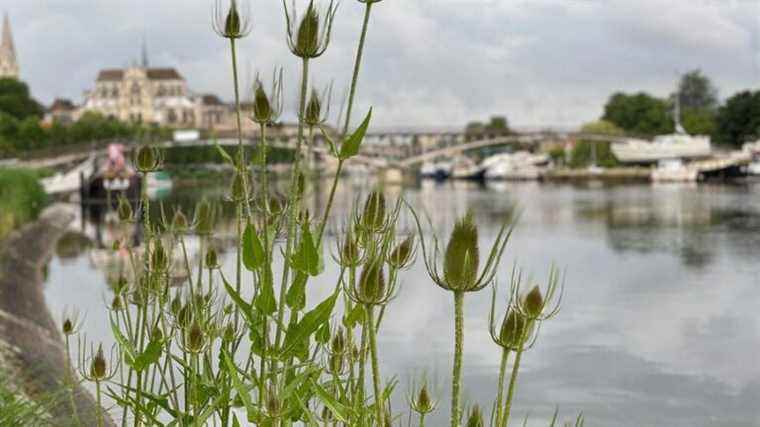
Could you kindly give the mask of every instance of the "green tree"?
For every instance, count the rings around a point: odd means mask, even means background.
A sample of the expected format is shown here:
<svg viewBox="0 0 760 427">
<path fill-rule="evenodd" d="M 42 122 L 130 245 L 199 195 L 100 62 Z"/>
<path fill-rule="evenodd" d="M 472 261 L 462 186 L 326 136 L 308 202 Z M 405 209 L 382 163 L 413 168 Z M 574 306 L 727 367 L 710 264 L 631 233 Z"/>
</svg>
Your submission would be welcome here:
<svg viewBox="0 0 760 427">
<path fill-rule="evenodd" d="M 43 107 L 30 96 L 28 86 L 24 83 L 15 79 L 9 78 L 0 78 L 0 111 L 9 114 L 17 119 L 22 120 L 30 116 L 41 118 L 44 112 Z"/>
<path fill-rule="evenodd" d="M 674 123 L 669 112 L 668 103 L 664 100 L 652 96 L 643 92 L 632 95 L 621 93 L 616 93 L 612 95 L 606 104 L 604 110 L 603 120 L 610 122 L 629 133 L 645 136 L 651 136 L 674 132 Z"/>
<path fill-rule="evenodd" d="M 716 126 L 716 114 L 714 111 L 705 109 L 687 109 L 682 112 L 681 122 L 686 132 L 692 135 L 711 135 L 715 132 Z"/>
<path fill-rule="evenodd" d="M 492 116 L 489 122 L 486 126 L 487 130 L 491 131 L 500 132 L 509 132 L 508 119 L 504 116 Z"/>
<path fill-rule="evenodd" d="M 40 126 L 39 119 L 34 116 L 29 116 L 19 123 L 16 142 L 17 149 L 21 151 L 26 150 L 43 148 L 47 142 L 47 134 Z"/>
<path fill-rule="evenodd" d="M 696 69 L 683 75 L 679 83 L 677 95 L 680 96 L 682 110 L 713 111 L 718 107 L 717 90 L 708 77 L 704 76 L 700 70 Z"/>
<path fill-rule="evenodd" d="M 736 94 L 729 98 L 723 106 L 718 109 L 716 120 L 716 127 L 714 135 L 714 142 L 720 144 L 738 147 L 749 140 L 760 137 L 760 90 L 758 91 L 744 91 Z"/>
<path fill-rule="evenodd" d="M 581 140 L 576 143 L 571 152 L 570 157 L 570 166 L 574 168 L 586 167 L 595 164 L 602 167 L 616 167 L 618 163 L 611 150 L 609 142 L 605 142 Z M 624 131 L 611 122 L 603 120 L 589 123 L 582 126 L 581 132 L 586 134 L 619 136 L 624 135 Z"/>
</svg>

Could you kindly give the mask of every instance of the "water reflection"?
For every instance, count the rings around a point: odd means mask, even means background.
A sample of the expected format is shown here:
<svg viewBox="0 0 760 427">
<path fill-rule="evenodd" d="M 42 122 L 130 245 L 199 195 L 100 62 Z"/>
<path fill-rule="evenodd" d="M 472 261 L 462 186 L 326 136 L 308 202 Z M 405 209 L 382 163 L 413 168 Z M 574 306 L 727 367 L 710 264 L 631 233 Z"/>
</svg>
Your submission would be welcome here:
<svg viewBox="0 0 760 427">
<path fill-rule="evenodd" d="M 484 187 L 469 183 L 422 183 L 414 186 L 385 188 L 392 197 L 403 195 L 417 210 L 429 213 L 434 231 L 445 235 L 458 216 L 471 209 L 481 225 L 481 248 L 489 245 L 502 221 L 517 209 L 522 215 L 499 276 L 503 281 L 515 261 L 541 279 L 553 260 L 568 271 L 563 313 L 543 327 L 537 346 L 526 355 L 516 405 L 518 418 L 530 412 L 533 425 L 547 425 L 556 404 L 568 415 L 584 410 L 589 425 L 760 426 L 760 369 L 754 350 L 760 347 L 760 321 L 756 258 L 760 245 L 760 186 L 752 184 L 741 186 L 581 186 L 528 183 L 501 183 Z M 437 378 L 447 378 L 451 363 L 452 309 L 451 296 L 430 283 L 420 262 L 403 275 L 399 296 L 389 307 L 379 339 L 385 374 L 397 373 L 402 381 L 395 405 L 402 408 L 406 381 L 422 370 Z M 80 306 L 88 310 L 87 333 L 108 340 L 103 303 L 109 269 L 90 261 L 93 253 L 105 248 L 121 232 L 103 215 L 83 218 L 79 232 L 59 246 L 60 254 L 51 264 L 46 297 L 54 314 L 67 304 Z M 488 292 L 479 293 L 466 299 L 465 398 L 487 405 L 494 393 L 500 353 L 487 333 Z M 343 181 L 335 201 L 336 218 L 328 229 L 337 234 L 344 226 L 342 220 L 367 184 Z M 200 197 L 222 201 L 225 186 L 178 188 L 164 203 L 179 203 L 188 212 Z M 309 290 L 311 304 L 332 292 L 328 279 L 336 274 L 338 268 L 327 259 L 326 271 Z M 318 213 L 325 203 L 324 185 L 315 182 L 306 199 L 309 211 Z M 439 380 L 442 404 L 430 425 L 445 425 L 448 384 Z M 231 209 L 225 209 L 220 226 L 227 236 L 235 235 Z M 231 273 L 235 257 L 227 255 L 224 268 Z M 413 228 L 410 216 L 404 215 L 402 228 Z M 129 235 L 139 244 L 139 230 L 128 230 Z M 220 240 L 220 248 L 231 248 L 232 241 Z"/>
</svg>

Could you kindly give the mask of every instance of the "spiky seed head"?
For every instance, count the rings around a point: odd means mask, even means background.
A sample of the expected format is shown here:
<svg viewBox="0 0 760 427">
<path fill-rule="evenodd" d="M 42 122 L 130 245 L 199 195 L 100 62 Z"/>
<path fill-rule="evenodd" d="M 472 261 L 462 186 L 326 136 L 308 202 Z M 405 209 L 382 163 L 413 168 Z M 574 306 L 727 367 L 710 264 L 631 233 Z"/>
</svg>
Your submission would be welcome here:
<svg viewBox="0 0 760 427">
<path fill-rule="evenodd" d="M 308 126 L 312 127 L 320 125 L 322 122 L 322 108 L 320 96 L 316 89 L 313 89 L 311 95 L 307 104 L 305 114 L 304 121 Z"/>
<path fill-rule="evenodd" d="M 331 352 L 338 354 L 342 354 L 345 350 L 345 346 L 346 342 L 342 327 L 339 327 L 331 342 Z"/>
<path fill-rule="evenodd" d="M 532 318 L 535 318 L 541 315 L 542 310 L 543 312 L 544 304 L 543 297 L 540 289 L 538 285 L 535 285 L 528 294 L 525 295 L 523 303 L 523 307 L 527 315 Z"/>
<path fill-rule="evenodd" d="M 361 255 L 359 246 L 353 237 L 353 234 L 348 234 L 344 240 L 342 245 L 340 248 L 340 255 L 338 260 L 340 264 L 344 267 L 350 267 L 357 266 L 361 260 Z"/>
<path fill-rule="evenodd" d="M 272 195 L 269 199 L 269 210 L 271 214 L 275 215 L 279 215 L 283 210 L 283 203 L 279 196 Z"/>
<path fill-rule="evenodd" d="M 207 235 L 212 233 L 214 225 L 213 223 L 214 217 L 212 206 L 208 200 L 202 199 L 196 206 L 194 216 L 195 232 L 200 235 Z"/>
<path fill-rule="evenodd" d="M 213 248 L 209 248 L 206 253 L 205 258 L 205 267 L 208 269 L 214 269 L 219 268 L 218 256 L 216 250 Z"/>
<path fill-rule="evenodd" d="M 69 336 L 73 334 L 74 332 L 74 324 L 72 320 L 68 318 L 65 318 L 62 325 L 62 330 L 63 334 Z"/>
<path fill-rule="evenodd" d="M 478 405 L 474 405 L 471 409 L 467 420 L 466 427 L 483 427 L 484 423 L 482 414 L 480 409 Z"/>
<path fill-rule="evenodd" d="M 125 222 L 131 222 L 134 220 L 133 215 L 133 210 L 131 205 L 128 200 L 124 197 L 120 196 L 118 202 L 117 210 L 118 216 L 120 221 Z"/>
<path fill-rule="evenodd" d="M 306 179 L 304 174 L 300 172 L 299 173 L 297 179 L 297 184 L 296 188 L 297 196 L 299 197 L 303 196 L 304 193 L 306 188 Z"/>
<path fill-rule="evenodd" d="M 189 303 L 180 309 L 177 315 L 177 321 L 180 326 L 184 328 L 187 328 L 193 320 L 193 312 L 192 308 Z"/>
<path fill-rule="evenodd" d="M 362 271 L 359 283 L 359 300 L 366 304 L 378 304 L 383 300 L 386 286 L 382 263 L 375 260 L 367 264 Z"/>
<path fill-rule="evenodd" d="M 137 167 L 140 172 L 146 173 L 155 171 L 159 169 L 162 161 L 161 154 L 158 148 L 147 145 L 142 145 L 137 152 Z"/>
<path fill-rule="evenodd" d="M 434 408 L 434 404 L 430 396 L 427 388 L 427 384 L 423 384 L 418 393 L 417 400 L 414 405 L 417 411 L 421 413 L 427 413 L 431 412 Z"/>
<path fill-rule="evenodd" d="M 235 338 L 235 329 L 232 323 L 228 323 L 225 327 L 223 334 L 223 340 L 226 342 L 232 342 Z"/>
<path fill-rule="evenodd" d="M 257 81 L 254 91 L 253 116 L 252 119 L 258 123 L 268 123 L 272 120 L 273 110 L 269 98 L 260 81 Z"/>
<path fill-rule="evenodd" d="M 467 291 L 476 284 L 479 264 L 478 231 L 471 213 L 468 213 L 456 223 L 453 230 L 445 253 L 444 266 L 444 279 L 448 287 L 456 291 Z"/>
<path fill-rule="evenodd" d="M 317 9 L 311 1 L 297 29 L 296 51 L 307 57 L 312 57 L 316 56 L 320 49 L 319 33 L 320 31 L 320 17 Z"/>
<path fill-rule="evenodd" d="M 386 211 L 386 202 L 384 194 L 376 189 L 370 193 L 365 203 L 363 212 L 361 218 L 361 224 L 364 229 L 372 231 L 376 231 L 381 230 L 384 226 Z"/>
<path fill-rule="evenodd" d="M 516 310 L 510 310 L 506 316 L 502 324 L 499 336 L 500 344 L 509 348 L 517 348 L 522 344 L 525 339 L 527 326 L 527 319 Z"/>
<path fill-rule="evenodd" d="M 247 198 L 245 180 L 245 176 L 239 172 L 235 172 L 230 188 L 230 200 L 237 202 L 241 202 Z"/>
<path fill-rule="evenodd" d="M 150 266 L 153 271 L 158 272 L 164 272 L 168 269 L 169 263 L 168 256 L 160 241 L 161 240 L 155 240 L 151 254 L 150 261 Z"/>
<path fill-rule="evenodd" d="M 172 221 L 172 229 L 176 232 L 184 232 L 188 230 L 190 225 L 188 220 L 184 213 L 179 209 L 177 209 L 174 214 Z"/>
<path fill-rule="evenodd" d="M 120 295 L 118 294 L 113 297 L 110 307 L 112 311 L 120 311 L 124 309 L 124 303 Z"/>
<path fill-rule="evenodd" d="M 410 235 L 393 249 L 388 259 L 388 264 L 395 268 L 399 269 L 407 267 L 411 260 L 414 247 L 414 236 Z"/>
<path fill-rule="evenodd" d="M 225 22 L 225 33 L 229 35 L 232 38 L 238 38 L 234 36 L 240 34 L 241 26 L 241 21 L 236 2 L 235 0 L 232 0 Z"/>
<path fill-rule="evenodd" d="M 341 354 L 331 354 L 329 357 L 329 368 L 332 373 L 339 374 L 344 371 L 345 362 L 345 357 Z"/>
<path fill-rule="evenodd" d="M 232 40 L 244 37 L 250 32 L 250 23 L 247 17 L 243 15 L 238 5 L 238 0 L 231 0 L 226 13 L 223 10 L 220 1 L 217 0 L 215 7 L 213 25 L 215 32 L 222 37 L 227 38 Z"/>
<path fill-rule="evenodd" d="M 157 324 L 156 326 L 154 326 L 151 332 L 151 339 L 157 341 L 163 341 L 164 337 L 163 331 L 161 329 Z"/>
<path fill-rule="evenodd" d="M 182 308 L 182 302 L 179 294 L 177 294 L 172 300 L 170 306 L 171 313 L 176 317 L 179 317 L 179 314 Z"/>
<path fill-rule="evenodd" d="M 196 320 L 192 325 L 187 333 L 186 342 L 186 346 L 188 350 L 192 353 L 200 353 L 203 349 L 205 345 L 205 335 L 203 330 Z"/>
<path fill-rule="evenodd" d="M 91 362 L 90 371 L 90 375 L 95 381 L 99 381 L 105 378 L 107 374 L 107 363 L 105 359 L 102 347 L 102 344 L 100 344 L 96 353 Z"/>
</svg>

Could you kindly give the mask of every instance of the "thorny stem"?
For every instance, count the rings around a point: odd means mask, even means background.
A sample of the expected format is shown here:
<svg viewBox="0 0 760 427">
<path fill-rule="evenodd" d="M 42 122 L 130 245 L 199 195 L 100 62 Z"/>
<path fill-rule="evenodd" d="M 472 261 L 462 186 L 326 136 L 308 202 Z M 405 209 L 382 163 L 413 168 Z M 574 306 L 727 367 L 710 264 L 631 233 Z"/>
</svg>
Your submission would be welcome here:
<svg viewBox="0 0 760 427">
<path fill-rule="evenodd" d="M 242 136 L 242 126 L 240 104 L 236 49 L 235 42 L 235 38 L 230 38 L 230 44 L 235 100 L 236 119 L 238 144 L 238 173 L 243 173 L 244 158 Z M 236 248 L 236 290 L 239 294 L 241 290 L 242 272 L 242 253 L 241 241 L 239 241 Z M 242 219 L 243 213 L 242 206 L 242 202 L 237 202 L 237 234 L 239 239 L 242 239 Z M 234 312 L 234 324 L 238 326 L 239 316 L 238 309 Z"/>
<path fill-rule="evenodd" d="M 363 53 L 368 27 L 371 10 L 373 2 L 367 2 L 365 5 L 365 11 L 363 24 L 357 52 L 354 67 L 348 102 L 347 111 L 343 132 L 344 135 L 348 133 L 350 122 L 353 104 L 355 96 L 358 79 Z"/>
<path fill-rule="evenodd" d="M 80 424 L 78 417 L 76 404 L 75 403 L 74 390 L 73 367 L 70 351 L 70 337 L 67 333 L 65 336 L 66 346 L 66 378 L 67 386 L 69 389 L 69 394 L 70 402 L 72 410 L 72 414 L 76 425 Z"/>
<path fill-rule="evenodd" d="M 462 365 L 463 343 L 464 338 L 463 311 L 463 306 L 464 292 L 460 291 L 454 292 L 455 310 L 455 346 L 454 363 L 452 377 L 452 393 L 451 416 L 451 427 L 460 427 L 461 418 L 460 395 Z"/>
<path fill-rule="evenodd" d="M 497 413 L 496 416 L 496 425 L 499 426 L 502 418 L 503 412 L 502 404 L 504 387 L 504 382 L 506 373 L 506 369 L 509 355 L 509 350 L 503 347 L 502 351 L 502 355 L 498 380 L 498 384 L 496 402 Z"/>
<path fill-rule="evenodd" d="M 98 426 L 101 427 L 104 425 L 103 420 L 102 408 L 101 397 L 101 388 L 100 381 L 96 381 L 96 387 L 97 405 L 96 409 Z"/>
<path fill-rule="evenodd" d="M 282 337 L 284 321 L 285 299 L 290 268 L 290 259 L 294 244 L 297 217 L 299 212 L 298 181 L 300 170 L 300 166 L 301 150 L 304 138 L 304 114 L 308 87 L 309 73 L 309 58 L 303 58 L 299 108 L 298 135 L 290 186 L 289 194 L 293 197 L 289 207 L 288 230 L 286 246 L 283 267 L 283 272 L 279 298 L 279 304 L 277 318 L 278 319 L 275 338 L 275 348 L 279 348 Z"/>
<path fill-rule="evenodd" d="M 515 359 L 510 379 L 506 401 L 504 408 L 504 416 L 501 425 L 503 427 L 507 427 L 511 411 L 512 402 L 513 398 L 522 355 L 524 351 L 523 344 L 520 344 L 517 350 Z M 525 329 L 526 331 L 530 330 L 532 322 L 528 321 Z M 524 332 L 521 342 L 524 342 L 525 336 L 528 333 Z"/>
<path fill-rule="evenodd" d="M 382 395 L 380 391 L 380 382 L 381 380 L 379 371 L 377 345 L 376 340 L 376 332 L 374 327 L 373 312 L 373 308 L 368 305 L 365 307 L 366 319 L 366 326 L 369 332 L 369 336 L 371 357 L 371 361 L 373 381 L 373 388 L 374 394 L 377 425 L 380 426 L 386 425 L 383 422 L 384 409 L 382 401 Z"/>
<path fill-rule="evenodd" d="M 420 415 L 419 427 L 424 427 L 425 425 L 425 417 L 426 415 L 423 411 Z"/>
</svg>

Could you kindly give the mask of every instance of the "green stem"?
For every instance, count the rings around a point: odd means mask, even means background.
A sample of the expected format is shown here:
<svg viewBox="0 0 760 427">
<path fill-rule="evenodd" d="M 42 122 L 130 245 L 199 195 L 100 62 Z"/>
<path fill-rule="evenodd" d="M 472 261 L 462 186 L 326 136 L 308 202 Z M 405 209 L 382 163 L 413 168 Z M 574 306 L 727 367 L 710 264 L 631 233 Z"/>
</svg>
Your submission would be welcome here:
<svg viewBox="0 0 760 427">
<path fill-rule="evenodd" d="M 97 415 L 97 422 L 99 427 L 103 427 L 104 423 L 103 420 L 101 394 L 101 388 L 100 381 L 96 381 L 96 387 L 97 405 L 96 409 Z"/>
<path fill-rule="evenodd" d="M 425 413 L 420 413 L 420 416 L 419 427 L 424 427 L 425 425 Z"/>
<path fill-rule="evenodd" d="M 289 207 L 288 228 L 287 240 L 283 265 L 283 272 L 280 290 L 279 301 L 279 305 L 277 315 L 277 325 L 275 337 L 275 348 L 279 348 L 282 337 L 284 321 L 285 297 L 290 267 L 289 261 L 293 248 L 296 229 L 296 223 L 299 210 L 299 198 L 297 194 L 300 169 L 301 150 L 304 138 L 304 116 L 308 86 L 309 72 L 309 58 L 303 58 L 302 63 L 302 71 L 299 109 L 298 136 L 291 179 L 289 195 L 292 199 Z"/>
<path fill-rule="evenodd" d="M 504 387 L 504 382 L 506 373 L 506 369 L 509 355 L 509 350 L 503 347 L 498 382 L 496 404 L 497 411 L 496 418 L 496 425 L 499 426 L 502 418 L 503 412 L 502 404 Z"/>
<path fill-rule="evenodd" d="M 78 417 L 77 408 L 75 403 L 74 390 L 73 365 L 71 360 L 70 349 L 70 337 L 67 333 L 65 336 L 66 346 L 66 359 L 67 363 L 66 368 L 66 385 L 69 390 L 69 395 L 72 412 L 76 426 L 80 424 Z"/>
<path fill-rule="evenodd" d="M 350 90 L 346 117 L 343 131 L 344 135 L 348 133 L 352 111 L 358 80 L 366 37 L 368 30 L 368 25 L 373 2 L 365 2 L 365 11 L 363 25 L 356 56 Z"/>
<path fill-rule="evenodd" d="M 464 292 L 460 291 L 454 292 L 455 300 L 455 346 L 454 363 L 452 377 L 452 393 L 451 416 L 451 427 L 459 427 L 461 422 L 461 409 L 460 405 L 461 393 L 461 384 L 462 362 L 464 334 L 463 315 L 463 308 Z"/>
<path fill-rule="evenodd" d="M 365 321 L 369 332 L 369 341 L 371 357 L 371 362 L 373 381 L 373 386 L 377 426 L 384 426 L 383 420 L 384 410 L 382 399 L 382 394 L 380 390 L 380 382 L 381 380 L 379 371 L 377 345 L 376 340 L 376 332 L 374 327 L 373 312 L 373 308 L 368 305 L 365 308 L 366 317 Z"/>
<path fill-rule="evenodd" d="M 504 408 L 504 416 L 501 425 L 502 427 L 506 427 L 508 424 L 510 416 L 513 397 L 514 395 L 517 377 L 523 352 L 521 347 L 516 353 L 516 355 L 510 379 L 506 401 Z"/>
</svg>

